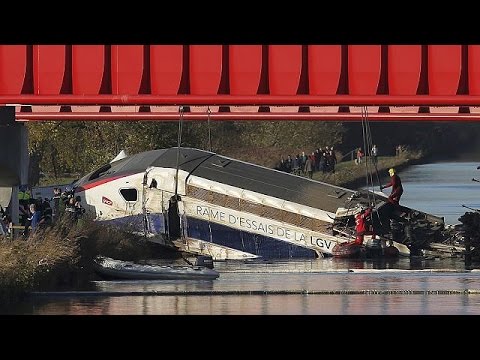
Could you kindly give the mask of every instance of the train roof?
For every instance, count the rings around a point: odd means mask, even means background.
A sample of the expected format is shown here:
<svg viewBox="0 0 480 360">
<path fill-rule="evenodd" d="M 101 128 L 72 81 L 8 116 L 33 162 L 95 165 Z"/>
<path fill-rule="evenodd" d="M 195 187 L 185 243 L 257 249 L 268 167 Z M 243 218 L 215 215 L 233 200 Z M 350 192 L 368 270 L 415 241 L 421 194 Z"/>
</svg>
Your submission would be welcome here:
<svg viewBox="0 0 480 360">
<path fill-rule="evenodd" d="M 347 199 L 357 192 L 352 190 L 324 183 L 246 162 L 233 159 L 207 151 L 198 149 L 181 147 L 178 152 L 178 147 L 164 149 L 152 150 L 132 155 L 104 166 L 86 175 L 75 183 L 76 187 L 113 177 L 118 177 L 143 172 L 150 167 L 177 168 L 177 155 L 179 169 L 185 171 L 191 175 L 281 199 L 315 208 L 319 208 L 335 213 L 338 207 L 345 207 Z"/>
</svg>

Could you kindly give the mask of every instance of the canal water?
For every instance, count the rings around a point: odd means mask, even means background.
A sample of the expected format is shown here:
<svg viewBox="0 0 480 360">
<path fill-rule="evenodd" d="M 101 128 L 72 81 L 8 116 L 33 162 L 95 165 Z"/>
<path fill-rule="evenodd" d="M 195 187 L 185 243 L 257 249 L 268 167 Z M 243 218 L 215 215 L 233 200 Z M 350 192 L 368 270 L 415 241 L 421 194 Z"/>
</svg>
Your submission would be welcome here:
<svg viewBox="0 0 480 360">
<path fill-rule="evenodd" d="M 86 292 L 40 293 L 3 312 L 7 314 L 136 315 L 146 314 L 167 315 L 292 315 L 389 315 L 406 314 L 411 315 L 480 314 L 480 265 L 474 264 L 474 270 L 466 270 L 462 259 L 443 259 L 401 258 L 388 261 L 356 260 L 327 258 L 314 260 L 230 262 L 219 262 L 214 265 L 221 275 L 218 279 L 210 281 L 93 281 Z M 480 170 L 476 170 L 477 162 L 453 162 L 416 165 L 399 172 L 404 186 L 404 193 L 401 204 L 444 217 L 447 223 L 458 223 L 458 219 L 467 209 L 461 205 L 480 208 L 480 183 L 473 182 L 471 178 L 480 177 Z"/>
<path fill-rule="evenodd" d="M 444 217 L 447 224 L 454 224 L 459 223 L 458 218 L 467 211 L 471 211 L 461 205 L 464 205 L 476 209 L 480 209 L 480 182 L 471 181 L 474 179 L 480 180 L 480 170 L 476 169 L 480 162 L 476 163 L 470 162 L 447 162 L 445 163 L 436 163 L 413 166 L 403 171 L 399 172 L 404 188 L 404 193 L 401 199 L 401 203 L 406 206 Z M 384 193 L 389 194 L 390 189 L 385 189 Z"/>
</svg>

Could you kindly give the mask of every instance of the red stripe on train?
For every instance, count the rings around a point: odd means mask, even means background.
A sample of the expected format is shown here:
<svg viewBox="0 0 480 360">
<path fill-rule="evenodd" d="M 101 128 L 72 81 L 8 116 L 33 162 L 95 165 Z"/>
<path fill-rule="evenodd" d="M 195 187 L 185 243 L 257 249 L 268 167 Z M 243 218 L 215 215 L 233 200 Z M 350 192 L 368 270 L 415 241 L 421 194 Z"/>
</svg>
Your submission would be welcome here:
<svg viewBox="0 0 480 360">
<path fill-rule="evenodd" d="M 128 174 L 117 176 L 111 177 L 104 179 L 99 180 L 82 186 L 77 187 L 75 190 L 75 192 L 79 192 L 87 190 L 106 183 L 116 180 L 120 178 L 126 177 L 131 175 L 134 173 L 130 173 Z"/>
</svg>

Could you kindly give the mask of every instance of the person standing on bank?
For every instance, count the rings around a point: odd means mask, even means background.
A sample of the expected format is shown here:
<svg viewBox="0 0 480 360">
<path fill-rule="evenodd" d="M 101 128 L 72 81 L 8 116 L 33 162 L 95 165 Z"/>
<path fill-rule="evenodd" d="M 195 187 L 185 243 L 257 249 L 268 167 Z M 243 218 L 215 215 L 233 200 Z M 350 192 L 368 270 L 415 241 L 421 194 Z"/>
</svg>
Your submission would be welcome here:
<svg viewBox="0 0 480 360">
<path fill-rule="evenodd" d="M 399 206 L 399 202 L 401 197 L 403 193 L 403 188 L 400 177 L 397 175 L 394 168 L 390 168 L 388 171 L 391 178 L 390 182 L 387 184 L 380 187 L 381 190 L 386 189 L 384 188 L 392 187 L 392 189 L 391 193 L 388 198 L 388 201 L 394 205 Z"/>
<path fill-rule="evenodd" d="M 304 168 L 304 173 L 307 174 L 308 178 L 312 179 L 313 175 L 313 164 L 312 157 L 310 156 L 308 156 L 305 163 Z"/>
<path fill-rule="evenodd" d="M 377 162 L 378 149 L 376 145 L 374 144 L 371 150 L 371 154 L 372 158 L 374 164 L 378 163 Z"/>
<path fill-rule="evenodd" d="M 53 190 L 54 193 L 52 198 L 53 202 L 52 217 L 53 222 L 56 222 L 57 219 L 59 219 L 61 214 L 60 213 L 61 207 L 60 209 L 61 195 L 61 189 L 57 187 L 56 186 Z"/>
<path fill-rule="evenodd" d="M 27 219 L 26 225 L 25 223 L 24 235 L 26 238 L 29 234 L 29 227 L 31 226 L 33 232 L 37 230 L 40 224 L 45 220 L 41 219 L 41 213 L 37 208 L 37 204 L 33 203 L 29 205 L 30 214 L 32 215 Z"/>
</svg>

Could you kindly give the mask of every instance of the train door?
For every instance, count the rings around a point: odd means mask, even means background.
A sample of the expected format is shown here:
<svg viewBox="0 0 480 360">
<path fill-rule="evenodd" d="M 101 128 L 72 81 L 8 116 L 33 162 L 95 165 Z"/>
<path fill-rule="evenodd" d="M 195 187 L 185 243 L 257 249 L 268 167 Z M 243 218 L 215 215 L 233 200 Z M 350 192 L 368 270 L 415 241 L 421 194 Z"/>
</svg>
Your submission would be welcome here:
<svg viewBox="0 0 480 360">
<path fill-rule="evenodd" d="M 168 209 L 165 205 L 165 201 L 166 195 L 164 191 L 158 187 L 158 182 L 155 176 L 151 176 L 147 171 L 144 178 L 143 185 L 143 193 L 142 210 L 144 222 L 144 231 L 147 237 L 152 237 L 158 235 L 165 237 L 168 232 L 167 227 Z"/>
<path fill-rule="evenodd" d="M 133 187 L 124 187 L 119 189 L 119 192 L 124 202 L 122 211 L 124 212 L 125 216 L 125 225 L 129 227 L 133 231 L 143 231 L 143 227 L 141 213 L 141 192 L 137 188 Z"/>
<path fill-rule="evenodd" d="M 169 199 L 168 216 L 168 229 L 169 239 L 172 241 L 181 238 L 181 223 L 180 219 L 179 208 L 180 196 L 174 195 Z"/>
<path fill-rule="evenodd" d="M 122 188 L 119 190 L 122 198 L 123 198 L 124 202 L 124 207 L 126 217 L 127 216 L 131 216 L 135 214 L 135 210 L 139 201 L 139 193 L 137 189 L 132 187 L 128 187 L 130 188 Z"/>
</svg>

